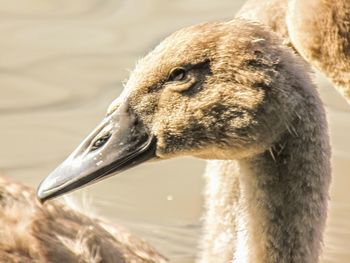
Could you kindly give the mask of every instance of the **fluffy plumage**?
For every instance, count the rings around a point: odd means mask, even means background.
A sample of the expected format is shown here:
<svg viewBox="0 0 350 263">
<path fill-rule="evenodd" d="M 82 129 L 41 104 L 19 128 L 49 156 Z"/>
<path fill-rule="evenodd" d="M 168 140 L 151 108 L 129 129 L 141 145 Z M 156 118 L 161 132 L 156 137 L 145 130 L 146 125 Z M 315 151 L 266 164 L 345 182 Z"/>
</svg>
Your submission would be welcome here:
<svg viewBox="0 0 350 263">
<path fill-rule="evenodd" d="M 285 38 L 286 43 L 291 44 L 303 58 L 325 74 L 334 84 L 338 90 L 347 100 L 350 104 L 350 1 L 346 0 L 264 0 L 257 2 L 253 0 L 249 0 L 243 7 L 238 14 L 238 16 L 257 21 L 269 26 L 273 30 Z"/>
<path fill-rule="evenodd" d="M 51 201 L 43 205 L 38 202 L 34 192 L 31 188 L 4 178 L 0 176 L 0 262 L 47 262 L 60 263 L 65 262 L 98 263 L 102 262 L 135 263 L 166 262 L 165 258 L 160 255 L 147 243 L 131 234 L 123 228 L 109 223 L 98 218 L 90 217 L 71 209 L 65 205 L 56 201 Z"/>
</svg>

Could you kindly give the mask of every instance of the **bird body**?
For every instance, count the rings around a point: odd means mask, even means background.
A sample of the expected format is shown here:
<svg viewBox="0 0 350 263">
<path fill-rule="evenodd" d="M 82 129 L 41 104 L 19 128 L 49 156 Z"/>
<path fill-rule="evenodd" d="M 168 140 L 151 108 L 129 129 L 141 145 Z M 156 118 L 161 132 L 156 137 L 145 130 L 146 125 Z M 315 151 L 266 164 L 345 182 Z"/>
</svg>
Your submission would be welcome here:
<svg viewBox="0 0 350 263">
<path fill-rule="evenodd" d="M 333 83 L 337 89 L 350 104 L 350 2 L 346 0 L 263 0 L 258 2 L 249 0 L 238 13 L 237 16 L 260 22 L 268 26 L 283 37 L 286 43 L 294 47 L 297 52 L 308 62 L 326 75 Z"/>
<path fill-rule="evenodd" d="M 166 259 L 159 254 L 149 245 L 144 241 L 136 237 L 120 226 L 113 225 L 99 218 L 85 215 L 57 201 L 48 202 L 43 206 L 37 199 L 33 189 L 0 176 L 0 261 L 9 263 L 27 262 L 78 263 L 98 263 L 102 262 L 111 263 L 148 263 L 152 262 L 157 263 L 166 262 Z"/>
</svg>

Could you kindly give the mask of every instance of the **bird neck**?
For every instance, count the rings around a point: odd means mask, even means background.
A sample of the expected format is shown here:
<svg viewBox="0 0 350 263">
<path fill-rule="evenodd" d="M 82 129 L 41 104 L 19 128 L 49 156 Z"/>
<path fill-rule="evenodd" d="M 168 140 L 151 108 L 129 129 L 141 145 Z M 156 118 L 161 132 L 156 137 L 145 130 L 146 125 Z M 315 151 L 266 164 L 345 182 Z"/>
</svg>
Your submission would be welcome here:
<svg viewBox="0 0 350 263">
<path fill-rule="evenodd" d="M 304 262 L 313 263 L 318 262 L 322 241 L 322 236 L 327 214 L 328 191 L 330 180 L 330 154 L 326 123 L 323 110 L 317 106 L 304 112 L 302 118 L 296 118 L 288 130 L 271 149 L 257 155 L 237 161 L 218 161 L 210 163 L 206 175 L 207 181 L 206 200 L 207 212 L 204 227 L 205 232 L 203 249 L 202 262 L 277 263 L 300 263 Z"/>
<path fill-rule="evenodd" d="M 326 127 L 315 122 L 320 120 L 308 119 L 313 122 L 305 123 L 299 119 L 292 132 L 286 132 L 279 141 L 270 150 L 256 156 L 239 161 L 241 173 L 240 177 L 241 201 L 246 212 L 246 229 L 248 234 L 247 243 L 250 250 L 248 256 L 248 262 L 279 263 L 291 263 L 304 262 L 313 263 L 318 262 L 322 241 L 322 236 L 327 214 L 328 191 L 330 179 L 330 153 L 326 132 Z"/>
</svg>

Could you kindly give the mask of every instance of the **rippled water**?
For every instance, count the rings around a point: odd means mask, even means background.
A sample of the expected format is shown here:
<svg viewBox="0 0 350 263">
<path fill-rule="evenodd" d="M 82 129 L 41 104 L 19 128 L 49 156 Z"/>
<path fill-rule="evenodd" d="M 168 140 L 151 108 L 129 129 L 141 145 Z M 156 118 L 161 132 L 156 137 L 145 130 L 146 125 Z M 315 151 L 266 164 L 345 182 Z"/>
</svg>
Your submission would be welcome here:
<svg viewBox="0 0 350 263">
<path fill-rule="evenodd" d="M 128 77 L 128 69 L 132 69 L 136 60 L 148 51 L 165 36 L 181 27 L 204 21 L 231 18 L 243 2 L 232 0 L 209 1 L 197 0 L 147 0 L 73 0 L 26 0 L 0 0 L 0 143 L 0 170 L 8 175 L 34 186 L 60 162 L 101 119 L 108 104 L 120 93 L 122 86 L 121 81 Z M 116 222 L 120 222 L 148 240 L 175 262 L 193 262 L 200 231 L 201 195 L 203 184 L 201 174 L 204 168 L 204 162 L 193 159 L 179 159 L 161 163 L 144 165 L 74 194 L 79 196 L 86 195 L 89 202 L 96 212 Z M 331 196 L 330 217 L 325 245 L 324 262 L 343 263 L 350 261 L 350 197 L 348 172 L 350 167 L 350 109 L 330 85 L 320 79 L 322 96 L 327 106 L 332 133 L 334 178 Z"/>
</svg>

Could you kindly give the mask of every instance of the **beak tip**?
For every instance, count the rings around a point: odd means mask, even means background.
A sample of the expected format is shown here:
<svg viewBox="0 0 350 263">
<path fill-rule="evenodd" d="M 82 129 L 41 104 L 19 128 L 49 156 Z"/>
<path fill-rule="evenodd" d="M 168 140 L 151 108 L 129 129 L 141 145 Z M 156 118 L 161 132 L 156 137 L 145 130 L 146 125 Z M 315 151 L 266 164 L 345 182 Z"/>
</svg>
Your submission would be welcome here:
<svg viewBox="0 0 350 263">
<path fill-rule="evenodd" d="M 46 196 L 45 191 L 42 190 L 44 189 L 41 189 L 40 185 L 39 188 L 37 190 L 36 194 L 37 198 L 40 202 L 41 203 L 43 204 L 47 199 L 47 194 Z"/>
<path fill-rule="evenodd" d="M 44 180 L 39 186 L 36 193 L 37 198 L 42 204 L 48 200 L 53 196 L 51 195 L 49 189 L 51 188 L 45 187 L 45 184 L 46 180 Z"/>
</svg>

